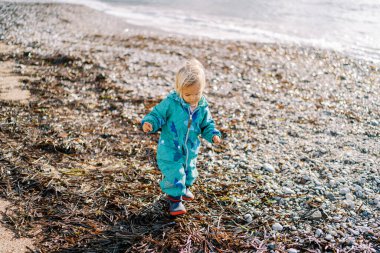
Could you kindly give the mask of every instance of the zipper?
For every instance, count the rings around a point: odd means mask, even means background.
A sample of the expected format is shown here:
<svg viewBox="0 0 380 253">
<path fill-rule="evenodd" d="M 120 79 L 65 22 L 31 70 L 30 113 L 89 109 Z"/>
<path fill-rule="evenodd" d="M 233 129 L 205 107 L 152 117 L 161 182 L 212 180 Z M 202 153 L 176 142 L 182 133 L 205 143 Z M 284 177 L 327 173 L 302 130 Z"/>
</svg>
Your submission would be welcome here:
<svg viewBox="0 0 380 253">
<path fill-rule="evenodd" d="M 191 114 L 190 108 L 188 108 L 189 116 L 189 121 L 188 123 L 186 136 L 185 143 L 186 152 L 186 156 L 185 171 L 187 171 L 188 161 L 189 152 L 188 149 L 187 145 L 188 137 L 192 122 L 192 116 L 194 112 L 199 108 L 197 107 Z"/>
</svg>

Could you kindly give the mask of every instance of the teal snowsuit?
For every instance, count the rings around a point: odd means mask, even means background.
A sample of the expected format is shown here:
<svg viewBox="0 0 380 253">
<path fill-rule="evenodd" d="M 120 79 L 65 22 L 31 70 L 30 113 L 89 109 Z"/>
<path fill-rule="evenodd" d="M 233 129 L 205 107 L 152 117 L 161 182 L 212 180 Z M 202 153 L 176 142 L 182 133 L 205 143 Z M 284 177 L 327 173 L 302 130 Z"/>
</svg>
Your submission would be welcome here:
<svg viewBox="0 0 380 253">
<path fill-rule="evenodd" d="M 196 167 L 196 162 L 200 144 L 199 135 L 211 143 L 214 135 L 221 136 L 220 132 L 215 128 L 215 124 L 211 116 L 206 99 L 202 96 L 195 111 L 191 112 L 190 105 L 183 100 L 174 90 L 168 96 L 157 105 L 153 109 L 142 121 L 142 125 L 146 122 L 150 123 L 153 128 L 151 134 L 161 129 L 161 133 L 157 150 L 157 160 L 158 166 L 164 177 L 160 183 L 162 191 L 170 196 L 177 197 L 185 194 L 186 188 L 192 185 L 198 174 Z"/>
</svg>

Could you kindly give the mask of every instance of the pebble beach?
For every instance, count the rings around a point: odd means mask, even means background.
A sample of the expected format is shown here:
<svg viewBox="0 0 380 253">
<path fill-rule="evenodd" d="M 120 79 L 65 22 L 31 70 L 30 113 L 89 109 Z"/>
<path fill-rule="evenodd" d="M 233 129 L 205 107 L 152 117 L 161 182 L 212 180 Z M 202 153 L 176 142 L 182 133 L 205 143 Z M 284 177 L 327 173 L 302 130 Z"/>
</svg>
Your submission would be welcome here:
<svg viewBox="0 0 380 253">
<path fill-rule="evenodd" d="M 3 212 L 1 224 L 19 237 L 31 239 L 36 252 L 323 252 L 380 252 L 380 66 L 368 61 L 352 58 L 333 51 L 294 45 L 261 43 L 246 41 L 220 40 L 174 34 L 128 24 L 119 19 L 80 5 L 0 2 L 0 73 L 11 77 L 0 89 L 0 198 L 12 204 L 12 212 Z M 205 65 L 208 85 L 205 92 L 215 121 L 223 134 L 223 143 L 215 147 L 203 141 L 198 162 L 200 176 L 193 188 L 197 200 L 186 204 L 188 215 L 174 219 L 167 214 L 167 203 L 158 186 L 161 177 L 154 160 L 158 135 L 145 135 L 140 128 L 141 118 L 172 89 L 176 70 L 183 61 L 191 56 L 198 59 Z M 18 87 L 20 99 L 8 90 Z M 8 85 L 17 79 L 19 85 Z"/>
</svg>

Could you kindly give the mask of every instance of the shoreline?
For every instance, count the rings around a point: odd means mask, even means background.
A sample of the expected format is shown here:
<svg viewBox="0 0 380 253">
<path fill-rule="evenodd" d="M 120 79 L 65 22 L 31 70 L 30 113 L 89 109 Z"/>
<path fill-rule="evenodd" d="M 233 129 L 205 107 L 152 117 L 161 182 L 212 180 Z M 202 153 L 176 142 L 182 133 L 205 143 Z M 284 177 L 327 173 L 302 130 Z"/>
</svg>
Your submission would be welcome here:
<svg viewBox="0 0 380 253">
<path fill-rule="evenodd" d="M 346 58 L 349 60 L 358 62 L 378 68 L 380 67 L 380 62 L 375 62 L 371 60 L 362 58 L 356 57 L 351 54 L 342 52 L 329 48 L 312 45 L 306 43 L 290 42 L 261 42 L 250 39 L 231 39 L 233 38 L 222 39 L 214 38 L 206 36 L 202 36 L 178 33 L 171 31 L 167 31 L 151 26 L 140 25 L 129 23 L 127 19 L 122 17 L 107 13 L 94 7 L 88 6 L 84 4 L 60 3 L 38 2 L 23 2 L 23 0 L 18 0 L 13 4 L 28 5 L 32 5 L 61 6 L 68 9 L 72 9 L 87 10 L 87 15 L 93 16 L 92 20 L 95 25 L 88 22 L 90 24 L 83 24 L 79 21 L 80 19 L 70 16 L 73 22 L 81 23 L 81 26 L 74 28 L 80 31 L 88 30 L 93 34 L 99 33 L 104 35 L 127 36 L 136 36 L 140 35 L 165 38 L 166 37 L 178 40 L 184 40 L 188 39 L 198 41 L 213 41 L 223 43 L 235 43 L 259 45 L 274 47 L 280 47 L 310 51 L 316 50 L 326 54 L 333 54 L 340 58 Z M 105 24 L 102 24 L 97 18 L 111 24 L 112 28 L 107 31 Z M 7 3 L 7 0 L 0 0 L 0 3 Z M 65 22 L 68 20 L 62 20 Z"/>
<path fill-rule="evenodd" d="M 167 25 L 170 27 L 172 26 L 171 22 L 165 24 L 160 26 L 155 26 L 149 22 L 138 21 L 124 16 L 112 4 L 102 2 L 108 7 L 101 8 L 88 3 L 83 5 L 102 12 L 107 15 L 110 15 L 126 22 L 131 25 L 134 24 L 149 30 L 153 29 L 159 33 L 170 35 L 187 37 L 188 38 L 197 37 L 205 39 L 228 41 L 244 41 L 250 43 L 260 42 L 266 44 L 275 44 L 281 41 L 280 45 L 286 46 L 318 48 L 330 51 L 334 51 L 357 60 L 367 61 L 375 65 L 380 66 L 380 58 L 373 55 L 378 53 L 374 50 L 373 54 L 367 53 L 366 58 L 363 54 L 364 51 L 372 49 L 372 47 L 364 48 L 358 49 L 360 48 L 353 47 L 353 45 L 349 46 L 351 49 L 346 48 L 346 42 L 339 46 L 336 42 L 322 42 L 317 38 L 309 38 L 293 37 L 286 34 L 273 32 L 273 34 L 267 30 L 253 29 L 251 34 L 249 35 L 244 31 L 250 27 L 248 24 L 242 25 L 237 21 L 226 24 L 224 25 L 238 25 L 245 36 L 239 33 L 232 35 L 227 32 L 227 34 L 223 33 L 216 35 L 215 31 L 212 30 L 208 32 L 200 30 L 199 35 L 195 36 L 188 32 L 182 27 L 187 25 L 183 24 L 175 29 L 176 28 L 161 27 Z M 203 16 L 196 20 L 207 23 L 207 17 Z M 262 33 L 271 38 L 272 39 L 264 39 L 256 34 L 262 34 Z M 168 13 L 168 10 L 160 10 L 166 13 Z M 187 29 L 192 30 L 191 25 Z M 224 22 L 218 21 L 219 25 Z M 128 7 L 133 9 L 133 5 Z M 123 7 L 128 10 L 127 6 Z M 268 31 L 271 35 L 267 35 Z M 232 20 L 228 19 L 227 22 Z M 133 15 L 133 10 L 131 15 Z"/>
<path fill-rule="evenodd" d="M 2 42 L 17 47 L 11 52 L 0 52 L 0 60 L 27 71 L 28 79 L 22 82 L 32 97 L 24 103 L 0 100 L 0 121 L 8 123 L 0 126 L 0 187 L 7 190 L 7 199 L 19 210 L 12 215 L 19 234 L 32 237 L 36 248 L 44 251 L 113 249 L 122 252 L 128 248 L 137 250 L 147 245 L 157 251 L 172 250 L 197 251 L 202 244 L 213 249 L 246 251 L 272 249 L 296 252 L 308 249 L 339 250 L 358 250 L 375 249 L 379 239 L 380 179 L 379 127 L 380 123 L 380 69 L 371 63 L 357 60 L 332 51 L 308 47 L 238 41 L 225 41 L 172 35 L 130 26 L 121 20 L 82 6 L 63 4 L 13 4 L 0 2 L 0 25 L 4 38 Z M 166 203 L 157 185 L 160 175 L 155 168 L 154 158 L 157 135 L 148 136 L 141 133 L 138 122 L 149 110 L 150 106 L 158 102 L 171 90 L 175 72 L 181 62 L 188 57 L 196 57 L 205 65 L 208 82 L 206 95 L 210 102 L 213 116 L 223 133 L 225 144 L 217 148 L 203 142 L 198 164 L 201 173 L 194 189 L 198 201 L 188 204 L 189 215 L 174 221 L 166 213 Z M 41 227 L 41 233 L 34 237 L 36 227 Z"/>
<path fill-rule="evenodd" d="M 379 66 L 380 62 L 380 58 L 375 56 L 378 52 L 371 46 L 360 48 L 351 44 L 346 41 L 342 43 L 338 43 L 339 39 L 336 41 L 332 40 L 329 43 L 327 39 L 321 40 L 321 38 L 311 38 L 314 36 L 301 36 L 291 35 L 284 33 L 258 29 L 250 26 L 256 27 L 255 25 L 246 23 L 242 25 L 242 20 L 238 21 L 231 17 L 225 17 L 217 16 L 216 20 L 211 20 L 217 24 L 211 25 L 213 28 L 208 27 L 208 18 L 215 18 L 213 17 L 202 16 L 190 17 L 201 25 L 197 28 L 182 21 L 180 26 L 175 20 L 181 20 L 182 15 L 176 14 L 170 15 L 169 11 L 165 9 L 160 10 L 166 14 L 162 15 L 172 21 L 164 19 L 164 23 L 159 26 L 156 24 L 161 22 L 153 19 L 149 22 L 143 20 L 149 19 L 149 15 L 156 16 L 159 21 L 161 16 L 152 9 L 150 14 L 143 18 L 139 15 L 147 15 L 137 10 L 142 7 L 130 6 L 125 6 L 120 9 L 113 4 L 102 2 L 92 2 L 84 1 L 83 5 L 95 10 L 103 12 L 104 14 L 113 16 L 129 23 L 144 27 L 147 29 L 154 29 L 162 33 L 179 35 L 192 38 L 193 34 L 185 31 L 196 29 L 203 39 L 213 39 L 218 40 L 256 42 L 265 43 L 276 43 L 280 40 L 282 45 L 290 45 L 298 47 L 307 47 L 322 48 L 326 50 L 335 51 L 358 60 L 363 60 Z M 226 31 L 219 26 L 235 27 Z M 231 31 L 236 29 L 240 30 L 240 33 L 236 32 L 231 35 Z M 130 13 L 125 18 L 125 12 Z M 204 29 L 210 29 L 207 33 Z M 223 22 L 221 19 L 228 18 Z M 216 31 L 214 26 L 219 27 Z M 247 33 L 247 28 L 251 32 Z M 368 51 L 373 50 L 372 54 Z M 137 14 L 137 18 L 133 15 Z M 356 35 L 360 37 L 363 35 Z"/>
</svg>

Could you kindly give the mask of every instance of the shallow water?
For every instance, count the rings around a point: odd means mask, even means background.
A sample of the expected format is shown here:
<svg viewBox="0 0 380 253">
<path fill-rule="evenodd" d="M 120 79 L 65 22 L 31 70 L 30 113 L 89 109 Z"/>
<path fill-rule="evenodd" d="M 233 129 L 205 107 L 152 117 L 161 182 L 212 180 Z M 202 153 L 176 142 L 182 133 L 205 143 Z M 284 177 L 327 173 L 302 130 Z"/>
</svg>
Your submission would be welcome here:
<svg viewBox="0 0 380 253">
<path fill-rule="evenodd" d="M 157 28 L 167 31 L 189 35 L 204 36 L 221 39 L 252 40 L 262 42 L 278 42 L 293 43 L 337 50 L 346 54 L 380 63 L 380 1 L 374 0 L 234 0 L 209 0 L 205 1 L 199 0 L 188 1 L 182 0 L 101 0 L 97 1 L 85 0 L 60 0 L 59 2 L 81 3 L 86 5 L 126 19 L 129 23 Z"/>
<path fill-rule="evenodd" d="M 210 0 L 206 1 L 198 0 L 193 1 L 177 0 L 145 0 L 141 1 L 131 0 L 102 0 L 102 2 L 108 3 L 115 9 L 110 12 L 116 15 L 127 17 L 128 21 L 138 24 L 148 25 L 158 28 L 192 35 L 196 34 L 209 36 L 214 38 L 233 39 L 249 39 L 266 42 L 288 42 L 312 45 L 325 48 L 330 48 L 350 54 L 355 56 L 380 62 L 380 2 L 375 0 L 263 0 Z"/>
</svg>

